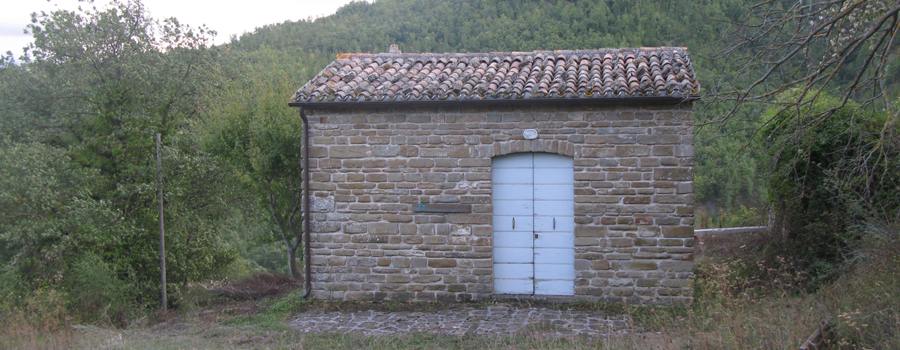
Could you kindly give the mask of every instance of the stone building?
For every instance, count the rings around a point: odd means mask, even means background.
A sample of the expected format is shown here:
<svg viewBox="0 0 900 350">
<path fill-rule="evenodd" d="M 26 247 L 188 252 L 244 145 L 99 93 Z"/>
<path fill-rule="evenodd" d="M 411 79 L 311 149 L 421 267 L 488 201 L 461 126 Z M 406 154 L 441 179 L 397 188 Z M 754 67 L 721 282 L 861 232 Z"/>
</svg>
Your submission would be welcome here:
<svg viewBox="0 0 900 350">
<path fill-rule="evenodd" d="M 624 301 L 672 304 L 692 298 L 693 206 L 693 127 L 692 104 L 700 90 L 685 48 L 652 48 L 448 54 L 343 54 L 293 95 L 291 106 L 298 107 L 310 122 L 311 253 L 312 297 L 351 300 L 476 300 L 502 297 Z"/>
</svg>

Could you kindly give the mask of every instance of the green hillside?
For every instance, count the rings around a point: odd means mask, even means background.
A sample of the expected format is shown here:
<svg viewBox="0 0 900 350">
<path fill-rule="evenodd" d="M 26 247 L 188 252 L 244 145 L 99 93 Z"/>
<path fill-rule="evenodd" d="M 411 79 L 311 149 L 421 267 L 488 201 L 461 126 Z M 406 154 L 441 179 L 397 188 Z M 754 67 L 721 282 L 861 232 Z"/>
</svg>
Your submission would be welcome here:
<svg viewBox="0 0 900 350">
<path fill-rule="evenodd" d="M 233 40 L 229 45 L 244 52 L 258 64 L 258 75 L 274 71 L 282 75 L 287 74 L 298 87 L 331 62 L 338 53 L 352 52 L 385 53 L 391 44 L 398 44 L 403 52 L 478 52 L 574 49 L 592 49 L 610 47 L 685 46 L 691 53 L 695 69 L 706 93 L 719 84 L 724 71 L 711 60 L 723 50 L 728 27 L 746 15 L 748 2 L 735 0 L 709 1 L 546 0 L 540 1 L 485 0 L 477 1 L 384 0 L 373 3 L 355 2 L 342 7 L 334 15 L 312 21 L 287 22 L 263 27 Z M 753 160 L 735 156 L 748 141 L 748 134 L 742 133 L 707 143 L 701 142 L 719 135 L 718 126 L 699 129 L 697 159 L 697 200 L 711 208 L 711 215 L 716 216 L 719 210 L 760 205 Z M 726 113 L 724 109 L 701 105 L 697 109 L 697 122 L 712 120 L 715 113 Z M 727 124 L 725 132 L 746 128 L 746 122 Z"/>
<path fill-rule="evenodd" d="M 344 6 L 333 15 L 311 21 L 288 22 L 266 26 L 233 40 L 231 45 L 247 52 L 276 50 L 304 56 L 304 60 L 321 68 L 341 52 L 385 52 L 390 44 L 399 44 L 403 52 L 476 52 L 572 49 L 591 49 L 608 47 L 685 46 L 693 52 L 700 74 L 704 74 L 704 57 L 715 53 L 729 22 L 739 19 L 746 11 L 746 2 L 734 0 L 712 1 L 585 0 L 571 1 L 456 0 L 442 1 L 418 0 L 384 0 L 373 3 L 355 2 Z"/>
</svg>

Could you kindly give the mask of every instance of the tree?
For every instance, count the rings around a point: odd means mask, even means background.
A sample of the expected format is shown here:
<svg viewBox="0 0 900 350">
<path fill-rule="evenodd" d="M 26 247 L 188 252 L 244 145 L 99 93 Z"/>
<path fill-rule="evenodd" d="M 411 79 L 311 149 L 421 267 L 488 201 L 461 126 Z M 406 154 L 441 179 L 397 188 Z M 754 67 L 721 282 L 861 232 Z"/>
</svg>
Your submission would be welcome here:
<svg viewBox="0 0 900 350">
<path fill-rule="evenodd" d="M 296 253 L 302 242 L 302 168 L 301 164 L 302 120 L 296 112 L 287 107 L 285 96 L 296 86 L 284 71 L 273 69 L 264 73 L 258 73 L 243 80 L 235 81 L 228 93 L 224 94 L 212 107 L 207 145 L 212 152 L 219 155 L 234 167 L 244 185 L 256 193 L 260 208 L 268 212 L 277 236 L 285 245 L 289 273 L 297 279 L 300 275 L 296 262 Z"/>
<path fill-rule="evenodd" d="M 899 48 L 900 2 L 880 0 L 769 0 L 754 4 L 744 18 L 732 26 L 732 43 L 719 56 L 720 68 L 732 74 L 723 86 L 714 86 L 715 97 L 731 109 L 718 117 L 718 123 L 734 122 L 739 115 L 767 111 L 751 130 L 755 137 L 749 146 L 764 155 L 761 160 L 767 172 L 768 200 L 777 212 L 776 224 L 787 239 L 791 254 L 807 262 L 807 272 L 824 276 L 832 265 L 841 261 L 841 250 L 858 237 L 854 228 L 867 222 L 900 222 L 900 177 L 896 176 L 900 149 L 900 115 L 896 106 L 900 99 Z"/>
<path fill-rule="evenodd" d="M 54 286 L 65 273 L 67 264 L 83 249 L 87 249 L 114 234 L 109 227 L 119 225 L 121 220 L 105 201 L 92 200 L 91 183 L 98 179 L 97 171 L 80 167 L 69 158 L 65 151 L 39 143 L 0 144 L 0 203 L 3 210 L 0 216 L 0 259 L 6 272 L 14 272 L 32 288 Z"/>
<path fill-rule="evenodd" d="M 65 236 L 83 243 L 88 236 L 98 238 L 78 248 L 94 253 L 131 284 L 135 300 L 152 299 L 159 290 L 158 245 L 156 201 L 155 133 L 163 134 L 166 171 L 166 205 L 176 210 L 167 216 L 170 267 L 168 280 L 183 283 L 208 277 L 234 259 L 235 252 L 217 239 L 222 229 L 219 224 L 229 210 L 229 176 L 190 136 L 201 115 L 203 99 L 221 84 L 214 79 L 228 75 L 227 56 L 217 49 L 208 47 L 211 33 L 202 28 L 192 28 L 172 19 L 158 21 L 151 18 L 140 1 L 114 1 L 100 10 L 90 2 L 77 10 L 34 14 L 28 29 L 34 36 L 34 43 L 16 66 L 6 57 L 0 63 L 0 75 L 11 80 L 0 82 L 0 125 L 13 127 L 3 131 L 0 139 L 15 145 L 27 142 L 40 145 L 46 154 L 54 154 L 67 160 L 67 166 L 92 174 L 92 180 L 71 184 L 88 194 L 74 198 L 106 207 L 117 220 L 105 225 L 91 226 L 82 233 Z M 29 215 L 36 215 L 43 199 L 23 196 L 27 203 L 20 206 Z M 48 273 L 66 271 L 48 267 Z M 44 240 L 42 244 L 53 247 L 55 243 Z M 110 233 L 99 236 L 93 231 Z"/>
<path fill-rule="evenodd" d="M 756 4 L 740 22 L 734 23 L 731 34 L 733 43 L 720 54 L 719 59 L 725 69 L 735 71 L 734 77 L 744 76 L 755 77 L 750 80 L 732 79 L 728 83 L 732 89 L 724 88 L 714 92 L 718 98 L 732 104 L 730 113 L 722 113 L 719 122 L 736 116 L 741 108 L 760 108 L 759 104 L 773 105 L 786 112 L 802 118 L 778 125 L 767 125 L 777 120 L 771 118 L 761 130 L 779 134 L 787 141 L 804 137 L 804 133 L 831 118 L 841 109 L 852 104 L 857 109 L 883 110 L 886 118 L 880 132 L 879 141 L 872 144 L 871 155 L 891 153 L 887 148 L 900 149 L 900 139 L 897 134 L 900 111 L 895 105 L 900 102 L 900 37 L 900 3 L 888 0 L 812 0 L 784 1 L 767 0 Z M 875 157 L 858 158 L 858 168 L 862 171 Z M 809 108 L 814 104 L 820 104 L 827 100 L 826 108 Z M 826 98 L 824 93 L 833 93 L 838 99 Z M 785 128 L 793 132 L 782 132 Z M 803 115 L 812 111 L 817 113 Z"/>
<path fill-rule="evenodd" d="M 770 200 L 783 215 L 782 223 L 788 233 L 815 257 L 834 259 L 838 249 L 854 238 L 845 234 L 851 225 L 859 223 L 861 218 L 873 218 L 883 214 L 879 221 L 894 221 L 900 213 L 900 174 L 894 170 L 900 165 L 897 149 L 883 147 L 889 157 L 869 160 L 870 171 L 859 172 L 857 168 L 860 158 L 873 157 L 871 150 L 878 143 L 886 117 L 883 113 L 856 109 L 859 105 L 854 102 L 833 112 L 831 117 L 795 136 L 796 131 L 780 126 L 794 123 L 805 116 L 816 115 L 840 102 L 829 94 L 820 92 L 815 103 L 805 105 L 798 113 L 793 109 L 785 111 L 773 106 L 764 118 L 763 128 L 757 141 L 765 151 L 763 159 L 769 166 L 784 170 L 772 173 L 767 179 Z M 788 95 L 783 98 L 792 101 L 796 96 Z"/>
</svg>

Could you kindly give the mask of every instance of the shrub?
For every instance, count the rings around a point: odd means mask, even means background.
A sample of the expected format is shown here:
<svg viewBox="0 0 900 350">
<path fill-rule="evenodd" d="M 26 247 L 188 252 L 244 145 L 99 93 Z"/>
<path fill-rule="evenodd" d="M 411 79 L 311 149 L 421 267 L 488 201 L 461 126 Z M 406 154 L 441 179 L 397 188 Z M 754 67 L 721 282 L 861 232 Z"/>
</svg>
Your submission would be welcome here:
<svg viewBox="0 0 900 350">
<path fill-rule="evenodd" d="M 751 299 L 773 295 L 784 296 L 798 294 L 810 288 L 810 277 L 802 267 L 806 264 L 794 255 L 787 247 L 784 236 L 768 231 L 756 233 L 736 234 L 707 237 L 703 245 L 709 246 L 696 260 L 695 275 L 696 273 L 695 296 L 698 300 L 717 300 L 738 297 Z"/>
<path fill-rule="evenodd" d="M 808 98 L 797 108 L 777 108 L 770 110 L 755 142 L 764 153 L 770 173 L 767 179 L 767 199 L 777 213 L 776 226 L 786 237 L 789 250 L 812 276 L 814 281 L 823 281 L 833 276 L 831 269 L 843 260 L 845 251 L 860 235 L 851 228 L 871 218 L 896 216 L 900 209 L 900 172 L 895 171 L 900 164 L 900 146 L 895 138 L 899 134 L 881 112 L 857 109 L 853 104 L 841 107 L 841 102 L 821 92 L 807 92 Z M 784 97 L 794 99 L 801 92 L 795 91 Z"/>
<path fill-rule="evenodd" d="M 833 339 L 847 348 L 874 349 L 900 349 L 900 293 L 896 292 L 900 289 L 900 227 L 896 224 L 888 224 L 869 222 L 858 229 L 862 232 L 862 238 L 855 246 L 852 263 L 848 273 L 823 290 L 824 303 L 828 305 L 836 323 Z"/>
<path fill-rule="evenodd" d="M 128 300 L 129 288 L 128 283 L 118 278 L 114 269 L 94 253 L 85 253 L 80 259 L 73 264 L 66 278 L 65 288 L 68 292 L 67 303 L 72 310 L 76 311 L 78 316 L 89 322 L 99 322 L 111 325 L 120 326 L 126 325 L 130 310 L 135 306 Z"/>
</svg>

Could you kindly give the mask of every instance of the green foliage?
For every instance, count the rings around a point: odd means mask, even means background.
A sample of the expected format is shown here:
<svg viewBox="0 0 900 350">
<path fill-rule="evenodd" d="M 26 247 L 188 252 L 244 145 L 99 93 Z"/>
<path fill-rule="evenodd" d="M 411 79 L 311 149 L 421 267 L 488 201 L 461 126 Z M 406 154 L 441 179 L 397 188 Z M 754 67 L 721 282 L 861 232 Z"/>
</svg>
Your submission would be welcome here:
<svg viewBox="0 0 900 350">
<path fill-rule="evenodd" d="M 823 289 L 822 294 L 827 296 L 825 300 L 836 323 L 834 338 L 846 348 L 891 349 L 900 347 L 900 293 L 896 292 L 900 286 L 900 229 L 897 225 L 874 221 L 870 221 L 854 229 L 861 232 L 861 239 L 853 245 L 853 257 L 850 271 L 833 284 Z"/>
<path fill-rule="evenodd" d="M 302 297 L 304 291 L 296 290 L 274 302 L 269 310 L 273 313 L 278 314 L 288 314 L 297 309 L 302 307 L 306 304 L 312 303 L 309 300 Z"/>
<path fill-rule="evenodd" d="M 342 7 L 335 15 L 324 18 L 266 26 L 233 41 L 236 45 L 245 49 L 302 47 L 310 54 L 331 56 L 340 52 L 381 52 L 396 42 L 407 52 L 524 51 L 528 50 L 581 49 L 605 47 L 678 45 L 699 44 L 703 38 L 714 37 L 724 24 L 707 20 L 712 19 L 737 19 L 741 1 L 719 1 L 700 5 L 687 2 L 614 1 L 594 0 L 577 1 L 547 0 L 512 1 L 502 0 L 469 1 L 457 0 L 438 2 L 422 0 L 391 0 L 372 3 L 356 2 Z"/>
<path fill-rule="evenodd" d="M 16 300 L 40 290 L 74 291 L 73 297 L 91 305 L 71 305 L 89 319 L 108 318 L 110 323 L 120 324 L 125 301 L 141 304 L 156 299 L 160 288 L 156 198 L 155 133 L 163 134 L 163 157 L 166 199 L 169 282 L 184 284 L 213 275 L 236 257 L 236 251 L 218 238 L 223 230 L 221 223 L 229 212 L 235 181 L 191 136 L 204 98 L 214 93 L 217 77 L 228 77 L 229 62 L 218 49 L 209 49 L 206 29 L 183 26 L 173 19 L 160 22 L 152 19 L 139 1 L 113 2 L 107 10 L 92 8 L 36 14 L 28 28 L 36 40 L 16 66 L 8 56 L 0 61 L 0 204 L 4 208 L 0 222 L 0 260 L 5 274 L 24 282 L 25 286 L 5 296 Z M 90 290 L 91 279 L 110 282 L 109 294 L 94 293 L 95 301 L 76 292 Z M 85 261 L 91 261 L 95 268 L 87 268 Z M 119 280 L 128 287 L 116 287 Z"/>
<path fill-rule="evenodd" d="M 767 179 L 768 199 L 779 215 L 778 226 L 787 232 L 794 249 L 821 273 L 830 265 L 841 260 L 841 249 L 860 236 L 851 228 L 868 219 L 895 221 L 900 212 L 900 178 L 896 170 L 898 166 L 898 150 L 894 144 L 885 142 L 882 137 L 885 124 L 884 114 L 867 110 L 857 110 L 854 105 L 835 109 L 831 106 L 840 105 L 825 92 L 808 95 L 803 105 L 785 108 L 774 108 L 769 111 L 756 142 L 765 152 L 765 162 L 773 174 Z M 796 96 L 784 96 L 795 100 Z"/>
<path fill-rule="evenodd" d="M 260 244 L 248 250 L 249 259 L 255 263 L 271 272 L 290 274 L 290 271 L 285 270 L 287 258 L 283 243 L 276 242 L 265 244 Z"/>
<path fill-rule="evenodd" d="M 129 284 L 125 281 L 119 279 L 114 268 L 102 260 L 98 255 L 89 252 L 84 254 L 71 265 L 71 269 L 64 280 L 64 288 L 67 292 L 67 303 L 70 309 L 79 310 L 80 315 L 86 321 L 94 321 L 119 326 L 127 325 L 128 319 L 136 305 L 128 300 L 129 292 Z"/>
<path fill-rule="evenodd" d="M 704 207 L 698 208 L 695 212 L 695 229 L 710 228 L 747 227 L 751 226 L 764 226 L 768 224 L 768 213 L 756 207 L 747 207 L 743 205 L 739 205 L 712 214 Z"/>
<path fill-rule="evenodd" d="M 742 207 L 756 208 L 762 205 L 761 197 L 764 191 L 759 178 L 761 174 L 756 150 L 749 143 L 758 125 L 757 116 L 750 114 L 745 114 L 722 123 L 715 123 L 715 117 L 728 113 L 728 104 L 714 103 L 699 104 L 695 113 L 695 119 L 699 125 L 695 128 L 695 175 L 694 180 L 696 201 L 713 219 Z"/>
<path fill-rule="evenodd" d="M 53 286 L 59 283 L 74 254 L 81 249 L 90 249 L 107 243 L 111 238 L 128 230 L 126 226 L 118 230 L 113 227 L 122 222 L 120 217 L 114 213 L 108 202 L 93 200 L 91 189 L 99 176 L 93 169 L 85 169 L 72 162 L 64 150 L 38 143 L 0 145 L 0 206 L 4 209 L 0 217 L 0 260 L 4 265 L 5 272 L 17 275 L 28 286 L 27 290 Z"/>
<path fill-rule="evenodd" d="M 294 86 L 287 78 L 269 73 L 258 73 L 245 80 L 236 80 L 221 98 L 213 103 L 208 121 L 207 148 L 233 166 L 242 184 L 255 193 L 261 209 L 267 211 L 272 222 L 271 226 L 285 246 L 290 274 L 296 277 L 300 275 L 296 265 L 295 252 L 301 244 L 302 230 L 301 198 L 302 182 L 302 139 L 303 123 L 299 114 L 287 107 L 282 92 L 287 91 Z"/>
</svg>

